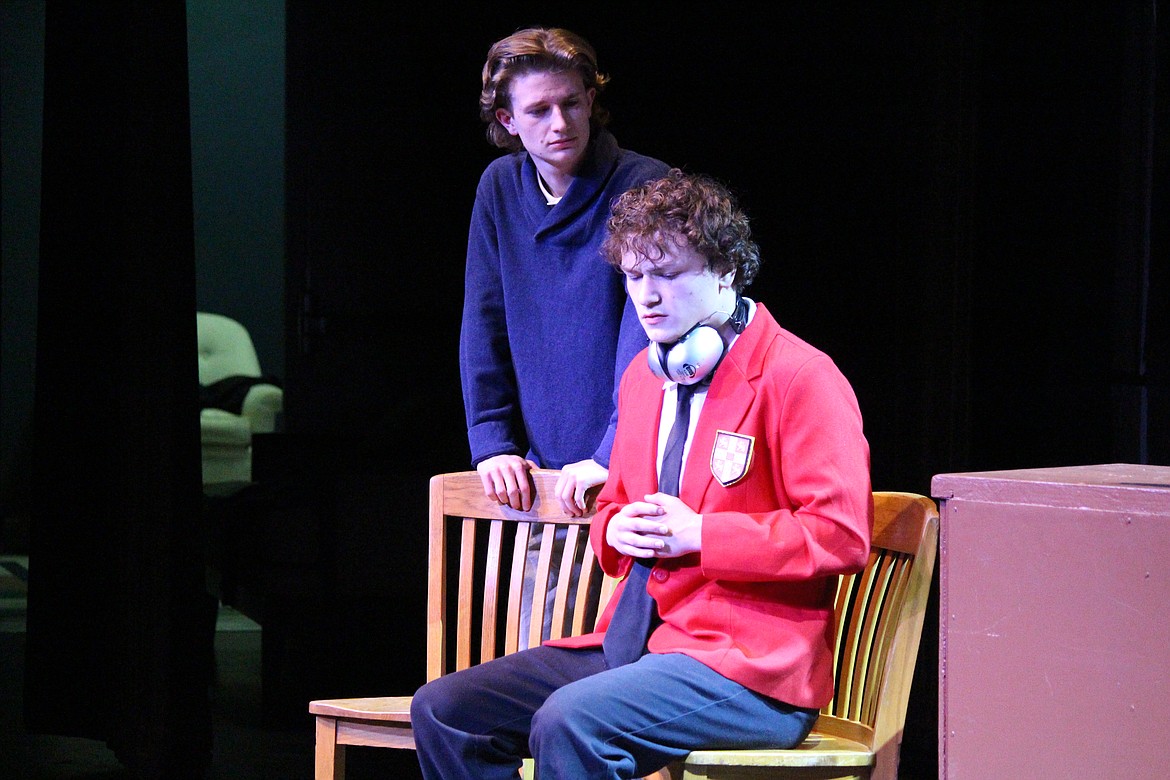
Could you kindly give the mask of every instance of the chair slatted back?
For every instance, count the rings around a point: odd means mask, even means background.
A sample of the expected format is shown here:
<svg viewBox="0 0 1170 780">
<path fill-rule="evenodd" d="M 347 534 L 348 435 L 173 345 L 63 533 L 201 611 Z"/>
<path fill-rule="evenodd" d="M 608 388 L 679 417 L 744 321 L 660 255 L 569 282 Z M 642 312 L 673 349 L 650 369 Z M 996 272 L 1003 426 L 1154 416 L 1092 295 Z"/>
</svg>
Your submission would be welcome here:
<svg viewBox="0 0 1170 780">
<path fill-rule="evenodd" d="M 590 632 L 616 584 L 603 574 L 589 543 L 589 525 L 592 514 L 592 493 L 585 517 L 573 517 L 565 513 L 553 496 L 559 471 L 537 469 L 531 472 L 536 498 L 528 513 L 513 510 L 485 497 L 477 472 L 461 472 L 436 475 L 430 481 L 430 508 L 427 627 L 427 680 L 556 638 Z M 528 636 L 521 637 L 521 612 L 526 603 L 532 608 Z M 534 572 L 527 572 L 530 541 L 538 544 L 539 554 Z M 551 621 L 545 621 L 549 588 L 554 588 Z M 450 598 L 447 582 L 457 582 L 454 600 Z M 454 649 L 449 646 L 448 637 L 454 638 Z"/>
<path fill-rule="evenodd" d="M 863 571 L 840 578 L 835 607 L 837 627 L 835 669 L 835 697 L 824 709 L 818 726 L 867 743 L 872 747 L 891 735 L 881 733 L 891 723 L 904 723 L 910 681 L 900 670 L 907 669 L 905 654 L 917 650 L 937 544 L 938 512 L 930 498 L 906 493 L 874 492 L 875 513 L 870 558 Z M 844 731 L 832 728 L 837 719 L 854 722 L 855 728 Z"/>
</svg>

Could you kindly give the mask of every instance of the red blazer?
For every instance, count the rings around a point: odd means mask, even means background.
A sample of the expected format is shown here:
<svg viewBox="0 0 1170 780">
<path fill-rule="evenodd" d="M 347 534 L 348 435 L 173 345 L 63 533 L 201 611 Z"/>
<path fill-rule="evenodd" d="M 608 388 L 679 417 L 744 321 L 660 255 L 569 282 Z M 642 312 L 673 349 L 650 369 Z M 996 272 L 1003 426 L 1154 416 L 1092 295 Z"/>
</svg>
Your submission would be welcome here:
<svg viewBox="0 0 1170 780">
<path fill-rule="evenodd" d="M 757 304 L 755 316 L 733 345 L 716 372 L 700 414 L 680 488 L 681 501 L 703 515 L 701 552 L 656 562 L 648 586 L 663 620 L 647 643 L 651 653 L 683 653 L 747 687 L 796 706 L 820 708 L 832 698 L 833 601 L 838 574 L 859 571 L 868 558 L 873 514 L 868 448 L 855 395 L 847 381 L 829 357 L 780 327 L 764 306 Z M 625 504 L 657 491 L 656 444 L 663 396 L 662 380 L 651 374 L 643 354 L 632 361 L 620 384 L 618 427 L 607 481 L 599 497 L 590 539 L 606 573 L 624 578 L 633 561 L 605 543 L 607 521 Z M 598 646 L 622 590 L 620 584 L 593 634 L 552 642 L 559 646 Z"/>
</svg>

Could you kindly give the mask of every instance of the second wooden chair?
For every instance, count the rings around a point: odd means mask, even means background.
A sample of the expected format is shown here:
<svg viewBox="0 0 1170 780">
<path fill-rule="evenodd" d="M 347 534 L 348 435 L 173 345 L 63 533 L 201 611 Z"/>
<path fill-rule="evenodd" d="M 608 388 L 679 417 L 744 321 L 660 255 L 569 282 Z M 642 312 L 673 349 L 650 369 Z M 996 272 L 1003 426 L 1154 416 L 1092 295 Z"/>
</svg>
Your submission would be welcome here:
<svg viewBox="0 0 1170 780">
<path fill-rule="evenodd" d="M 601 572 L 588 540 L 592 503 L 585 517 L 572 517 L 562 510 L 553 493 L 559 471 L 533 470 L 534 504 L 529 513 L 512 510 L 484 497 L 478 473 L 471 471 L 432 476 L 430 487 L 427 617 L 427 680 L 537 644 L 542 640 L 591 632 L 616 583 Z M 409 710 L 411 696 L 319 700 L 310 703 L 309 710 L 316 718 L 315 779 L 343 780 L 347 745 L 414 749 Z M 524 586 L 529 539 L 539 539 L 539 560 L 534 577 Z M 520 637 L 521 611 L 526 602 L 531 608 L 529 636 Z M 545 620 L 549 592 L 553 592 L 551 620 Z"/>
</svg>

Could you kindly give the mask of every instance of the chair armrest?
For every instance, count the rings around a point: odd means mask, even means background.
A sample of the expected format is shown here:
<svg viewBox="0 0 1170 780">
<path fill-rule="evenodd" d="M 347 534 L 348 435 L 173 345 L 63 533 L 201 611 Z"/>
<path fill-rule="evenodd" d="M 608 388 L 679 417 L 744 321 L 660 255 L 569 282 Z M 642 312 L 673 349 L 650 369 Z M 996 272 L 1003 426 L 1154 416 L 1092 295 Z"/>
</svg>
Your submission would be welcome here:
<svg viewBox="0 0 1170 780">
<path fill-rule="evenodd" d="M 200 417 L 201 439 L 203 445 L 230 445 L 244 447 L 250 446 L 252 429 L 249 420 L 243 416 L 219 409 L 209 408 L 201 410 Z"/>
<path fill-rule="evenodd" d="M 248 391 L 242 404 L 242 413 L 251 422 L 251 429 L 253 433 L 271 433 L 275 431 L 277 414 L 283 410 L 283 390 L 275 385 L 263 383 L 252 386 Z"/>
</svg>

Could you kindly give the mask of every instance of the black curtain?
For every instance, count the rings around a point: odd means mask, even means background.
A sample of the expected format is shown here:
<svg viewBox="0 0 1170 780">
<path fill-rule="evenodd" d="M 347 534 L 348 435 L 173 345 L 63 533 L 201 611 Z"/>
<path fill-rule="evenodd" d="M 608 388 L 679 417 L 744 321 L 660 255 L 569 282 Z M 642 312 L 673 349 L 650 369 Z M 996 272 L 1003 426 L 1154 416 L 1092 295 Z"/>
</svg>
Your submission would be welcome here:
<svg viewBox="0 0 1170 780">
<path fill-rule="evenodd" d="M 34 414 L 35 444 L 25 691 L 26 728 L 31 732 L 87 737 L 105 741 L 135 777 L 200 777 L 209 761 L 211 736 L 208 688 L 215 603 L 205 590 L 199 527 L 200 486 L 192 196 L 185 5 L 181 0 L 126 3 L 48 2 L 46 13 L 43 170 L 37 360 Z"/>
</svg>

